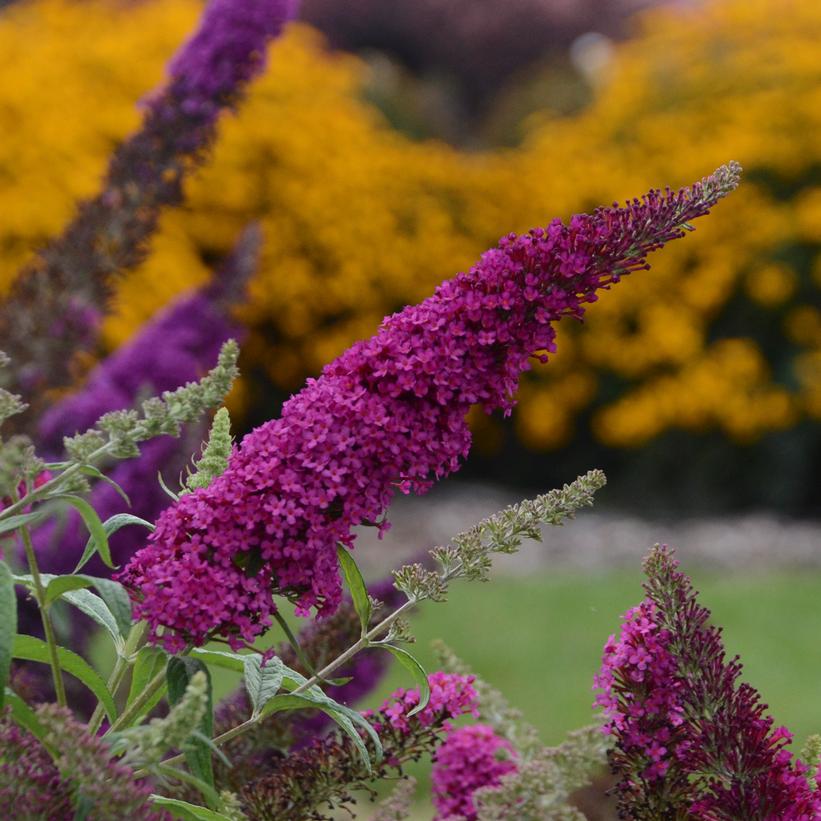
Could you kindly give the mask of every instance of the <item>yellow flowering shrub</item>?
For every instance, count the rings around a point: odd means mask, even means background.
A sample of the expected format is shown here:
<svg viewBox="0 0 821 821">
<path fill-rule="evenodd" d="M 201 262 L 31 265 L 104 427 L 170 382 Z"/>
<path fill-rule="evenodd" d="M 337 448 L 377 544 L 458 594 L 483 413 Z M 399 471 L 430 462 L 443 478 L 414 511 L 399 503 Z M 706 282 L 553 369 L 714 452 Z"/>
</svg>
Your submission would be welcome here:
<svg viewBox="0 0 821 821">
<path fill-rule="evenodd" d="M 589 108 L 573 119 L 545 119 L 532 125 L 527 142 L 515 160 L 529 180 L 562 176 L 566 194 L 559 210 L 581 210 L 618 192 L 638 191 L 661 180 L 679 185 L 732 156 L 746 168 L 740 197 L 727 208 L 718 208 L 687 242 L 670 245 L 649 275 L 633 277 L 596 306 L 564 367 L 569 374 L 589 374 L 603 384 L 592 426 L 600 441 L 619 446 L 639 445 L 671 427 L 695 431 L 718 429 L 745 443 L 765 432 L 790 427 L 804 416 L 819 418 L 821 331 L 818 308 L 821 298 L 821 8 L 814 0 L 718 0 L 682 9 L 658 9 L 641 17 L 638 35 L 617 48 L 614 61 Z M 521 433 L 536 446 L 544 437 L 538 425 L 545 408 L 530 402 L 518 416 Z M 556 388 L 548 382 L 543 395 L 555 395 Z"/>
<path fill-rule="evenodd" d="M 739 159 L 747 172 L 742 194 L 717 209 L 686 242 L 674 243 L 655 258 L 653 272 L 631 277 L 595 306 L 581 335 L 574 326 L 560 329 L 559 352 L 550 367 L 536 370 L 523 387 L 516 430 L 531 447 L 557 447 L 569 440 L 578 414 L 591 408 L 594 432 L 605 444 L 635 446 L 672 427 L 698 431 L 717 429 L 742 442 L 821 414 L 821 321 L 817 307 L 821 276 L 821 8 L 814 0 L 794 0 L 783 14 L 781 0 L 719 0 L 702 8 L 656 11 L 645 17 L 637 38 L 618 47 L 613 64 L 588 109 L 573 118 L 533 118 L 525 143 L 515 150 L 467 154 L 439 143 L 413 141 L 394 131 L 362 97 L 367 68 L 354 57 L 326 52 L 318 34 L 294 24 L 271 51 L 268 69 L 236 116 L 224 118 L 214 156 L 189 185 L 186 207 L 165 214 L 148 263 L 119 283 L 113 312 L 105 326 L 105 341 L 115 347 L 173 296 L 198 284 L 250 220 L 260 219 L 265 237 L 263 256 L 242 315 L 253 330 L 246 354 L 282 389 L 292 389 L 355 339 L 372 333 L 383 315 L 429 294 L 436 283 L 469 265 L 507 229 L 521 230 L 665 182 L 684 185 L 729 159 Z M 161 80 L 164 63 L 194 24 L 201 4 L 195 0 L 153 0 L 119 5 L 101 0 L 25 0 L 0 12 L 0 284 L 5 289 L 26 253 L 66 222 L 75 199 L 93 192 L 113 144 L 140 122 L 135 102 Z"/>
</svg>

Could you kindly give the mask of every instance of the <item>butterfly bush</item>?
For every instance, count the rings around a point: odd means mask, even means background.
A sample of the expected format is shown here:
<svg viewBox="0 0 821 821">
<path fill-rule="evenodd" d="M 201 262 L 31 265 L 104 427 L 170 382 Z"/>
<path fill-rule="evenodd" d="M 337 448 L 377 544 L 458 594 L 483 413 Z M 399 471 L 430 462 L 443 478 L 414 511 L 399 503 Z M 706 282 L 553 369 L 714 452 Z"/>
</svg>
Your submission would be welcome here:
<svg viewBox="0 0 821 821">
<path fill-rule="evenodd" d="M 601 691 L 596 702 L 603 708 L 606 721 L 604 728 L 616 743 L 609 760 L 619 779 L 617 788 L 624 817 L 639 819 L 682 817 L 718 821 L 744 818 L 753 821 L 807 821 L 821 816 L 821 794 L 815 789 L 820 777 L 785 749 L 793 738 L 785 727 L 776 727 L 755 689 L 739 680 L 742 668 L 737 658 L 727 660 L 719 628 L 709 623 L 710 612 L 700 605 L 689 578 L 677 570 L 677 563 L 668 547 L 656 547 L 645 562 L 645 601 L 626 613 L 619 638 L 611 636 L 605 646 L 602 667 L 594 683 Z"/>
<path fill-rule="evenodd" d="M 476 821 L 478 815 L 473 800 L 473 793 L 480 788 L 498 786 L 503 776 L 516 770 L 516 754 L 510 742 L 496 734 L 491 726 L 484 724 L 476 724 L 452 730 L 435 754 L 432 776 L 434 805 L 437 810 L 436 821 L 445 821 L 450 818 L 463 818 L 467 821 Z"/>
<path fill-rule="evenodd" d="M 227 742 L 223 749 L 231 767 L 215 760 L 214 769 L 218 784 L 237 791 L 249 780 L 261 778 L 275 767 L 280 749 L 300 750 L 327 732 L 333 721 L 321 711 L 272 714 L 247 732 Z M 340 655 L 358 639 L 361 629 L 359 617 L 351 600 L 346 597 L 337 611 L 330 618 L 309 622 L 300 630 L 296 638 L 304 655 L 320 668 Z M 361 702 L 379 686 L 389 669 L 391 656 L 380 648 L 371 648 L 359 653 L 335 671 L 335 679 L 351 679 L 343 684 L 330 684 L 324 688 L 325 693 L 337 701 L 350 706 Z M 248 720 L 252 712 L 250 701 L 245 687 L 239 687 L 216 705 L 214 713 L 214 734 L 219 735 Z M 394 610 L 404 598 L 388 579 L 369 585 L 369 594 L 384 605 L 377 612 Z M 287 665 L 308 675 L 291 644 L 283 643 L 276 648 L 276 656 Z"/>
<path fill-rule="evenodd" d="M 154 638 L 173 651 L 220 634 L 236 647 L 266 630 L 274 609 L 272 592 L 294 597 L 299 614 L 333 612 L 341 597 L 335 545 L 354 546 L 353 526 L 381 520 L 396 490 L 424 493 L 434 481 L 456 470 L 471 447 L 466 415 L 473 404 L 510 413 L 520 375 L 530 368 L 533 356 L 544 362 L 554 348 L 555 322 L 564 316 L 582 318 L 587 303 L 626 274 L 647 267 L 646 254 L 683 234 L 687 221 L 704 214 L 737 184 L 739 168 L 734 163 L 679 193 L 654 191 L 624 207 L 599 208 L 593 215 L 576 215 L 566 226 L 558 220 L 521 236 L 507 235 L 470 270 L 439 286 L 433 296 L 386 319 L 375 337 L 354 345 L 283 406 L 282 415 L 246 435 L 226 472 L 209 487 L 186 496 L 161 516 L 149 545 L 137 553 L 120 578 L 133 592 L 137 614 L 150 623 Z"/>
</svg>

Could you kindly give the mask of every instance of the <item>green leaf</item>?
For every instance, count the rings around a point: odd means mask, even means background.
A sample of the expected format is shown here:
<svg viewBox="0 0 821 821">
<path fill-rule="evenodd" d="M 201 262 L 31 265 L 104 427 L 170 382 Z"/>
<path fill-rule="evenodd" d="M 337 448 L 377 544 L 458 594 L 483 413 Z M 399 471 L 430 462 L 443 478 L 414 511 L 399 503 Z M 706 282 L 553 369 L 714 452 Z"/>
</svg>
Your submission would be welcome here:
<svg viewBox="0 0 821 821">
<path fill-rule="evenodd" d="M 123 499 L 130 508 L 131 506 L 131 501 L 127 494 L 119 484 L 108 476 L 103 473 L 97 468 L 91 465 L 84 465 L 80 467 L 80 472 L 84 474 L 101 480 L 111 485 Z"/>
<path fill-rule="evenodd" d="M 196 672 L 201 671 L 205 673 L 208 682 L 206 711 L 197 729 L 208 738 L 213 737 L 213 711 L 212 688 L 210 673 L 202 660 L 189 657 L 171 657 L 168 661 L 166 672 L 168 691 L 168 698 L 171 705 L 178 703 L 185 693 L 188 684 Z M 192 774 L 213 789 L 214 779 L 211 752 L 208 746 L 195 738 L 187 740 L 184 746 L 185 757 Z"/>
<path fill-rule="evenodd" d="M 154 525 L 147 521 L 141 518 L 128 513 L 119 513 L 109 518 L 101 525 L 106 536 L 107 537 L 123 527 L 129 525 L 140 525 L 145 527 L 150 531 L 154 531 Z M 91 559 L 97 549 L 95 540 L 93 536 L 88 541 L 83 554 L 73 572 L 76 573 Z M 110 563 L 110 554 L 109 556 L 108 567 L 114 567 Z M 107 539 L 106 537 L 106 550 L 108 550 Z"/>
<path fill-rule="evenodd" d="M 47 601 L 49 605 L 61 597 L 83 612 L 108 631 L 119 653 L 123 647 L 123 639 L 120 625 L 103 598 L 84 588 L 91 586 L 101 586 L 108 590 L 111 586 L 122 587 L 115 582 L 84 575 L 75 575 L 59 576 L 44 573 L 40 575 L 41 581 L 47 585 Z M 15 576 L 15 582 L 24 584 L 32 589 L 34 585 L 32 575 Z M 123 589 L 121 594 L 127 596 Z"/>
<path fill-rule="evenodd" d="M 371 616 L 371 602 L 361 573 L 351 554 L 342 544 L 337 544 L 337 551 L 339 562 L 347 585 L 351 594 L 353 603 L 360 620 L 363 636 L 367 633 Z"/>
<path fill-rule="evenodd" d="M 3 706 L 6 686 L 9 679 L 12 656 L 12 650 L 17 627 L 17 604 L 14 586 L 14 577 L 9 567 L 4 561 L 0 560 L 0 710 Z"/>
<path fill-rule="evenodd" d="M 28 513 L 11 516 L 0 521 L 0 534 L 15 530 L 24 525 L 31 524 L 44 516 L 44 511 L 42 511 Z"/>
<path fill-rule="evenodd" d="M 200 659 L 211 664 L 240 673 L 244 673 L 244 655 L 229 652 L 209 650 L 201 648 L 193 648 L 190 654 L 191 657 Z"/>
<path fill-rule="evenodd" d="M 89 587 L 91 584 L 87 579 L 81 576 L 69 575 L 64 576 L 57 576 L 48 582 L 46 590 L 45 603 L 48 607 L 65 593 L 69 591 L 81 589 Z"/>
<path fill-rule="evenodd" d="M 349 717 L 334 708 L 329 704 L 333 700 L 316 700 L 307 693 L 297 695 L 286 693 L 274 696 L 260 712 L 260 719 L 281 711 L 307 709 L 316 709 L 320 710 L 330 717 L 351 739 L 359 754 L 362 761 L 369 773 L 372 768 L 369 754 L 361 736 L 356 730 Z"/>
<path fill-rule="evenodd" d="M 357 740 L 361 743 L 361 738 L 353 729 L 352 723 L 360 726 L 369 736 L 373 742 L 376 753 L 377 761 L 381 761 L 383 752 L 381 742 L 378 735 L 370 724 L 359 712 L 336 701 L 323 692 L 317 685 L 309 687 L 304 693 L 294 697 L 304 699 L 310 702 L 312 706 L 325 712 L 329 715 L 349 734 L 354 731 Z M 285 673 L 282 684 L 283 688 L 287 690 L 294 690 L 306 684 L 307 680 L 299 673 L 283 665 Z M 284 695 L 295 695 L 292 693 L 276 695 L 269 703 L 270 706 L 273 702 L 287 704 Z M 367 751 L 362 744 L 360 751 L 364 751 L 365 756 L 363 760 L 370 770 L 370 763 L 367 757 Z M 267 715 L 269 711 L 266 707 L 261 713 L 261 716 Z M 276 709 L 299 709 L 299 707 L 282 707 Z"/>
<path fill-rule="evenodd" d="M 90 534 L 90 538 L 82 559 L 75 572 L 85 563 L 84 559 L 89 550 L 89 545 L 92 547 L 88 558 L 96 551 L 101 557 L 104 563 L 111 569 L 116 569 L 111 558 L 108 542 L 108 533 L 93 507 L 85 499 L 69 494 L 59 494 L 52 498 L 64 500 L 77 510 Z"/>
<path fill-rule="evenodd" d="M 127 708 L 145 688 L 148 683 L 155 678 L 158 673 L 166 667 L 168 655 L 162 648 L 153 646 L 144 646 L 139 651 L 133 668 L 131 683 L 126 705 Z M 157 704 L 164 694 L 165 686 L 157 691 L 140 712 L 137 719 L 151 710 Z"/>
<path fill-rule="evenodd" d="M 5 699 L 10 709 L 12 717 L 20 726 L 26 729 L 35 737 L 42 742 L 47 734 L 47 728 L 43 726 L 33 709 L 16 693 L 11 688 L 5 687 Z"/>
<path fill-rule="evenodd" d="M 114 701 L 102 677 L 80 656 L 62 647 L 57 647 L 58 661 L 61 668 L 77 678 L 91 690 L 101 703 L 110 721 L 114 721 L 117 715 Z M 50 664 L 50 656 L 48 646 L 44 640 L 31 636 L 17 634 L 14 639 L 13 656 L 15 658 Z"/>
<path fill-rule="evenodd" d="M 83 576 L 94 586 L 112 614 L 122 636 L 127 637 L 132 625 L 132 614 L 130 597 L 124 587 L 119 583 L 110 579 L 87 576 Z"/>
<path fill-rule="evenodd" d="M 165 797 L 155 794 L 151 794 L 150 799 L 154 805 L 167 810 L 175 817 L 189 821 L 230 821 L 229 817 L 221 813 L 178 799 Z"/>
<path fill-rule="evenodd" d="M 262 666 L 262 656 L 254 654 L 243 656 L 244 666 L 244 683 L 250 699 L 254 715 L 258 715 L 261 710 L 265 705 L 280 689 L 284 674 L 284 666 L 280 658 L 273 658 Z"/>
<path fill-rule="evenodd" d="M 411 653 L 404 649 L 399 647 L 387 644 L 376 644 L 370 646 L 380 648 L 389 652 L 410 672 L 419 688 L 420 694 L 420 700 L 416 707 L 408 713 L 408 717 L 411 717 L 422 711 L 428 704 L 430 697 L 430 688 L 427 674 L 419 662 Z"/>
<path fill-rule="evenodd" d="M 113 640 L 118 653 L 122 651 L 124 643 L 117 621 L 101 597 L 85 589 L 69 590 L 63 594 L 63 599 L 74 606 L 92 619 L 109 633 Z"/>
</svg>

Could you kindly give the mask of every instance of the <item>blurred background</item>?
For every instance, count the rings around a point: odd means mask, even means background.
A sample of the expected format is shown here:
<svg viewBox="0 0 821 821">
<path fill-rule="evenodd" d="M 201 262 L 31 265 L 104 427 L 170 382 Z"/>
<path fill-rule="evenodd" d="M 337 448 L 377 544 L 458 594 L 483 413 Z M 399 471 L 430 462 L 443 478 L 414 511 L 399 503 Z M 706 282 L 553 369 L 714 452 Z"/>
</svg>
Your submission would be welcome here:
<svg viewBox="0 0 821 821">
<path fill-rule="evenodd" d="M 480 672 L 519 701 L 550 742 L 590 718 L 590 684 L 604 638 L 618 627 L 618 614 L 640 599 L 639 559 L 654 540 L 676 543 L 726 631 L 729 650 L 746 658 L 751 681 L 800 737 L 821 728 L 821 709 L 812 694 L 821 665 L 809 642 L 817 630 L 821 464 L 821 5 L 814 0 L 718 0 L 663 2 L 614 0 L 303 0 L 300 19 L 271 50 L 268 69 L 236 114 L 223 120 L 215 153 L 188 185 L 185 206 L 165 213 L 148 262 L 119 282 L 97 356 L 75 358 L 76 388 L 96 363 L 134 337 L 157 312 L 204 283 L 248 223 L 259 220 L 264 234 L 260 262 L 236 315 L 246 328 L 241 381 L 229 399 L 238 433 L 277 414 L 280 403 L 354 340 L 373 334 L 383 316 L 429 295 L 437 283 L 468 267 L 501 236 L 661 187 L 687 185 L 732 158 L 745 167 L 743 187 L 686 237 L 652 256 L 652 270 L 633 275 L 592 307 L 583 325 L 561 326 L 556 357 L 527 376 L 511 419 L 475 415 L 475 449 L 461 473 L 424 500 L 398 500 L 393 533 L 380 543 L 363 538 L 363 563 L 372 577 L 511 500 L 569 481 L 590 467 L 603 467 L 610 478 L 595 511 L 500 570 L 500 582 L 459 591 L 450 604 L 429 607 L 418 623 L 420 641 L 441 634 Z M 112 148 L 140 123 L 137 101 L 162 80 L 165 62 L 194 25 L 202 5 L 196 0 L 18 0 L 0 10 L 0 294 L 29 255 L 67 222 L 78 199 L 95 194 Z"/>
</svg>

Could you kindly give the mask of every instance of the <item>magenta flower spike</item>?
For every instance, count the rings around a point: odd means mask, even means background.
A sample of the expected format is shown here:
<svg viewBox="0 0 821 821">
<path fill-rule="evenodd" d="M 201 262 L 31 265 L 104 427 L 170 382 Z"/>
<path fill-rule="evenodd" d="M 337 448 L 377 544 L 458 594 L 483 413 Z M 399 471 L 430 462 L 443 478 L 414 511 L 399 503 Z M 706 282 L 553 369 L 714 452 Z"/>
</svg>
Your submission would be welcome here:
<svg viewBox="0 0 821 821">
<path fill-rule="evenodd" d="M 612 635 L 605 645 L 602 667 L 594 682 L 601 691 L 595 702 L 604 709 L 605 729 L 614 739 L 610 762 L 619 779 L 617 787 L 623 817 L 633 819 L 689 818 L 707 821 L 810 821 L 821 817 L 821 792 L 817 791 L 818 776 L 785 749 L 793 737 L 784 727 L 776 727 L 755 689 L 739 680 L 742 668 L 738 658 L 727 659 L 719 628 L 709 624 L 710 612 L 699 604 L 689 578 L 677 570 L 677 563 L 667 546 L 655 547 L 646 561 L 645 601 L 625 614 L 619 639 Z"/>
<path fill-rule="evenodd" d="M 434 821 L 446 821 L 451 818 L 476 821 L 479 809 L 474 805 L 473 795 L 479 789 L 499 786 L 503 776 L 517 770 L 516 753 L 510 742 L 496 734 L 490 725 L 476 724 L 452 730 L 444 742 L 435 752 L 432 773 L 433 801 L 437 814 Z"/>
<path fill-rule="evenodd" d="M 473 404 L 510 413 L 521 374 L 554 350 L 555 322 L 564 316 L 582 318 L 587 303 L 626 274 L 647 267 L 646 254 L 683 235 L 689 221 L 704 214 L 737 185 L 740 169 L 734 162 L 698 183 L 677 192 L 655 190 L 621 208 L 614 206 L 572 218 L 567 226 L 558 220 L 520 236 L 508 234 L 472 268 L 439 286 L 432 297 L 385 319 L 376 335 L 351 347 L 282 407 L 282 415 L 245 436 L 224 474 L 205 489 L 187 495 L 160 517 L 148 546 L 136 554 L 120 578 L 132 592 L 137 616 L 150 622 L 153 637 L 172 651 L 221 635 L 236 646 L 264 632 L 275 609 L 272 593 L 295 599 L 300 614 L 333 612 L 342 597 L 336 554 L 337 543 L 353 548 L 355 525 L 381 521 L 395 491 L 423 493 L 437 480 L 457 470 L 470 448 L 471 439 L 466 417 Z"/>
</svg>

